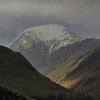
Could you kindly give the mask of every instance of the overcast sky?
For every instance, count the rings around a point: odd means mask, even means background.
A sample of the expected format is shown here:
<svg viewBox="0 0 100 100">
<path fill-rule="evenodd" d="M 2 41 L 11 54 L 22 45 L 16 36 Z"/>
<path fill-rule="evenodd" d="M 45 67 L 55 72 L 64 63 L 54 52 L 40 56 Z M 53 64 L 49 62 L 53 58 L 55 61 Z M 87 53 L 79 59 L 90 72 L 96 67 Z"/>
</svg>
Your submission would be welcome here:
<svg viewBox="0 0 100 100">
<path fill-rule="evenodd" d="M 68 30 L 80 35 L 82 37 L 96 37 L 100 38 L 100 0 L 0 0 L 0 44 L 6 45 L 8 44 L 26 28 L 35 26 L 49 24 L 60 24 L 65 26 L 69 29 Z"/>
</svg>

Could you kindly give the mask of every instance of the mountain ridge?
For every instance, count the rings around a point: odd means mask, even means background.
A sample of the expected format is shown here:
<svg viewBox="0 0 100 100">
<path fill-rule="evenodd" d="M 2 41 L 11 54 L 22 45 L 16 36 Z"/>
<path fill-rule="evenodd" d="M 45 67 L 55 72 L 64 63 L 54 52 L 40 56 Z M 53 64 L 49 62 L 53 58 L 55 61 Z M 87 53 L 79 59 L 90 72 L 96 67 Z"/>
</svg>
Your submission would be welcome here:
<svg viewBox="0 0 100 100">
<path fill-rule="evenodd" d="M 61 25 L 54 25 L 50 24 L 52 25 L 47 25 L 35 27 L 27 29 L 23 32 L 22 33 L 22 34 L 15 39 L 14 42 L 11 43 L 10 48 L 16 51 L 18 51 L 22 53 L 31 63 L 31 64 L 35 66 L 35 68 L 39 70 L 40 71 L 42 67 L 44 68 L 50 64 L 48 60 L 51 54 L 56 51 L 63 47 L 65 47 L 67 45 L 72 44 L 76 42 L 81 41 L 81 38 L 75 34 L 68 31 L 67 31 L 66 27 L 65 27 Z M 36 58 L 32 58 L 31 55 L 34 55 L 35 57 Z"/>
<path fill-rule="evenodd" d="M 5 86 L 6 87 L 16 91 L 16 90 L 20 92 L 25 95 L 29 96 L 36 95 L 34 96 L 38 96 L 42 97 L 40 96 L 46 97 L 51 93 L 53 93 L 55 95 L 62 92 L 63 93 L 68 93 L 66 92 L 70 93 L 70 91 L 53 82 L 48 78 L 47 78 L 42 75 L 35 69 L 33 67 L 20 53 L 16 52 L 13 51 L 5 47 L 1 46 L 0 47 L 0 51 L 4 52 L 2 53 L 0 53 L 0 84 Z M 7 52 L 10 51 L 9 53 Z M 45 84 L 47 85 L 44 85 Z"/>
<path fill-rule="evenodd" d="M 44 43 L 44 40 L 42 41 L 34 41 L 34 39 L 29 37 L 27 38 L 27 36 L 23 38 L 23 35 L 28 34 L 34 34 L 33 29 L 34 31 L 34 28 L 30 28 L 30 29 L 25 30 L 23 34 L 19 36 L 19 40 L 17 39 L 14 44 L 14 42 L 13 41 L 11 47 L 13 50 L 21 52 L 31 63 L 31 64 L 35 66 L 36 69 L 44 75 L 48 77 L 52 80 L 58 84 L 59 84 L 69 89 L 72 89 L 77 92 L 78 91 L 83 88 L 80 84 L 82 85 L 83 75 L 87 73 L 88 72 L 85 70 L 86 72 L 82 72 L 81 70 L 82 74 L 80 75 L 76 74 L 81 72 L 79 72 L 75 73 L 75 77 L 72 73 L 79 68 L 79 65 L 86 59 L 95 52 L 100 46 L 100 39 L 92 38 L 87 38 L 83 40 L 82 41 L 79 37 L 78 39 L 76 34 L 75 37 L 76 35 L 75 39 L 77 39 L 73 42 L 73 34 L 72 36 L 70 40 L 72 41 L 72 43 L 70 44 L 64 45 L 63 46 L 62 41 L 65 42 L 67 42 L 68 38 L 61 38 L 59 36 L 58 40 L 54 38 L 51 40 L 47 41 L 47 39 Z M 21 41 L 25 40 L 23 39 L 29 39 L 27 40 L 32 41 L 27 43 L 27 44 L 21 45 Z M 52 30 L 50 26 L 49 27 L 50 28 L 48 34 L 50 34 L 50 31 L 53 35 Z M 43 26 L 39 26 L 40 28 L 40 30 L 39 31 L 43 31 L 44 29 L 44 28 L 41 30 L 41 27 Z M 91 78 L 91 75 L 93 76 L 95 74 L 93 71 L 93 75 L 89 74 Z M 87 81 L 85 79 L 89 80 L 87 79 L 89 78 L 85 78 L 84 80 L 85 82 Z M 78 85 L 80 86 L 80 89 L 77 89 Z M 55 31 L 57 29 L 53 27 L 55 26 L 52 26 Z M 19 48 L 18 49 L 14 48 L 16 47 L 19 46 Z M 35 38 L 39 38 L 37 36 L 33 37 Z M 28 46 L 27 45 L 30 47 L 28 48 L 24 48 Z M 88 73 L 90 73 L 92 72 L 87 69 L 89 71 Z M 20 41 L 17 45 L 17 43 L 20 39 Z M 93 84 L 95 88 L 96 90 L 95 84 Z M 73 33 L 67 32 L 70 34 L 72 34 Z M 90 70 L 92 70 L 95 68 L 93 67 L 91 68 L 94 68 Z M 38 34 L 36 31 L 35 34 Z M 61 30 L 62 30 L 63 29 L 58 28 Z M 94 59 L 94 63 L 96 62 Z M 90 94 L 92 95 L 92 91 Z M 48 31 L 48 27 L 47 30 L 46 32 Z M 39 32 L 39 34 L 40 34 L 42 33 Z M 35 27 L 36 28 L 38 29 L 39 28 Z M 45 34 L 43 35 L 47 34 L 44 32 Z M 97 68 L 97 63 L 96 66 Z M 61 32 L 63 31 L 59 31 Z M 60 33 L 62 34 L 64 33 Z M 41 39 L 41 35 L 40 36 Z M 37 40 L 39 39 L 35 39 Z M 65 41 L 63 40 L 65 39 Z M 81 90 L 80 92 L 82 92 Z M 85 93 L 87 93 L 86 91 Z"/>
</svg>

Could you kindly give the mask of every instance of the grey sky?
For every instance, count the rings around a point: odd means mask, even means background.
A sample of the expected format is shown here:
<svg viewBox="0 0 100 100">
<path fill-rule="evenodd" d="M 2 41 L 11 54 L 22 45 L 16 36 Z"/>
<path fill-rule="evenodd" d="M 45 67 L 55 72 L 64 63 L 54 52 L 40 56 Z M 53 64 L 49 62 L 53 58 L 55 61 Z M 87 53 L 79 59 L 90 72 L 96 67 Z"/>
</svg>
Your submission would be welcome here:
<svg viewBox="0 0 100 100">
<path fill-rule="evenodd" d="M 19 34 L 26 28 L 41 25 L 48 24 L 52 24 L 52 23 L 65 25 L 69 30 L 82 36 L 83 37 L 96 37 L 100 38 L 100 0 L 0 0 L 0 44 L 5 44 L 5 45 L 9 43 Z"/>
</svg>

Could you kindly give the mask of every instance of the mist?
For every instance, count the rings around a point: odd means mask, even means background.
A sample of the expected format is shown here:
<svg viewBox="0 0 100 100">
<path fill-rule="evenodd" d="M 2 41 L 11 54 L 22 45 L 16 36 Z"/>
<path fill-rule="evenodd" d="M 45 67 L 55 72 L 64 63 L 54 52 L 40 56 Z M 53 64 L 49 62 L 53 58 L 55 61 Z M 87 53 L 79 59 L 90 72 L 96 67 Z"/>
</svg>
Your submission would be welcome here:
<svg viewBox="0 0 100 100">
<path fill-rule="evenodd" d="M 60 24 L 65 26 L 69 29 L 68 30 L 77 34 L 84 38 L 87 37 L 93 37 L 100 38 L 100 19 L 99 21 L 100 15 L 99 11 L 100 7 L 100 0 L 23 0 L 0 0 L 0 44 L 4 44 L 5 45 L 9 44 L 12 40 L 28 27 L 32 27 L 40 25 L 53 24 Z"/>
</svg>

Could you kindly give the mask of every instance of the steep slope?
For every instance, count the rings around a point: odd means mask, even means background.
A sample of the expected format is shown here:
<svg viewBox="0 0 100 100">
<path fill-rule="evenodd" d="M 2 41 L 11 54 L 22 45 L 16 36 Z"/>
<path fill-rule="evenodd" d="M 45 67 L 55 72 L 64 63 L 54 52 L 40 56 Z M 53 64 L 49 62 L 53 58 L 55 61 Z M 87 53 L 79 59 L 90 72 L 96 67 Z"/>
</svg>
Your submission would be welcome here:
<svg viewBox="0 0 100 100">
<path fill-rule="evenodd" d="M 82 93 L 81 89 L 84 87 L 81 88 L 81 86 L 79 84 L 81 82 L 82 85 L 83 75 L 87 73 L 91 76 L 90 72 L 88 69 L 84 71 L 81 75 L 76 74 L 79 73 L 81 73 L 76 71 L 77 70 L 81 62 L 82 62 L 93 53 L 100 47 L 100 40 L 98 39 L 93 38 L 89 38 L 82 40 L 81 41 L 80 37 L 72 33 L 69 33 L 66 29 L 65 27 L 57 25 L 48 25 L 46 26 L 41 26 L 33 28 L 28 29 L 23 32 L 16 40 L 12 42 L 10 47 L 16 51 L 23 53 L 28 60 L 42 73 L 47 76 L 52 80 L 59 84 L 60 84 L 65 87 L 70 89 L 74 89 L 76 91 L 81 91 Z M 92 80 L 94 88 L 95 86 L 94 90 L 97 90 L 94 83 Z M 72 73 L 75 71 L 77 72 L 74 74 L 78 77 L 75 77 Z M 84 92 L 84 89 L 83 90 L 84 93 L 90 94 L 94 94 L 93 93 L 92 93 Z M 93 95 L 98 94 L 99 94 L 99 91 L 98 91 Z M 78 88 L 78 84 L 80 86 L 80 89 L 76 89 Z M 86 75 L 85 80 L 86 78 L 86 77 L 90 77 Z M 89 87 L 88 85 L 88 88 L 91 88 L 91 86 Z M 94 72 L 93 75 L 95 74 Z M 54 34 L 54 38 L 53 36 Z M 94 62 L 95 64 L 95 61 Z"/>
<path fill-rule="evenodd" d="M 62 67 L 63 65 L 66 70 L 67 66 L 71 66 L 71 64 L 73 64 L 78 61 L 81 62 L 81 60 L 85 59 L 85 57 L 86 57 L 90 54 L 96 49 L 100 46 L 100 40 L 98 39 L 90 38 L 88 38 L 79 42 L 73 43 L 75 44 L 68 45 L 64 47 L 63 47 L 56 51 L 51 54 L 49 59 L 50 63 L 54 63 L 51 65 L 54 66 L 50 68 L 52 68 L 51 71 L 57 69 L 58 72 L 58 69 L 60 70 L 61 73 L 61 70 L 63 70 L 63 67 Z M 56 74 L 55 71 L 54 73 Z M 60 69 L 58 68 L 60 68 L 62 69 Z"/>
<path fill-rule="evenodd" d="M 95 51 L 100 47 L 100 40 L 98 39 L 86 39 L 82 41 L 68 46 L 64 48 L 63 49 L 65 55 L 62 56 L 62 58 L 60 57 L 61 56 L 57 57 L 62 59 L 63 57 L 66 57 L 66 60 L 63 62 L 58 65 L 60 66 L 58 66 L 50 72 L 48 73 L 48 77 L 54 81 L 62 85 L 67 88 L 71 89 L 72 88 L 78 84 L 82 78 L 82 77 L 80 74 L 79 76 L 72 79 L 70 79 L 70 77 L 71 73 L 75 71 L 75 69 L 76 71 L 80 63 Z M 89 72 L 85 66 L 86 71 L 85 69 L 86 73 L 88 73 Z M 56 57 L 54 56 L 58 54 L 56 54 L 52 56 Z M 59 52 L 63 51 L 59 49 L 60 50 Z M 92 61 L 95 62 L 95 61 L 96 60 Z M 82 69 L 81 71 L 83 71 Z M 60 63 L 60 60 L 59 61 Z"/>
<path fill-rule="evenodd" d="M 20 53 L 14 52 L 11 50 L 5 47 L 1 46 L 0 47 L 0 84 L 15 91 L 20 91 L 22 94 L 30 96 L 47 97 L 49 93 L 50 94 L 54 94 L 55 95 L 59 93 L 63 93 L 68 92 L 68 90 L 51 81 L 47 78 L 43 76 L 35 70 L 31 64 L 23 57 Z"/>
<path fill-rule="evenodd" d="M 78 67 L 67 76 L 66 77 L 66 81 L 69 79 L 74 80 L 72 79 L 76 79 L 80 77 L 81 77 L 81 79 L 78 83 L 78 84 L 71 88 L 75 90 L 74 91 L 80 92 L 85 94 L 92 95 L 98 95 L 99 97 L 100 93 L 100 48 L 99 48 L 95 51 L 88 57 L 80 63 Z"/>
<path fill-rule="evenodd" d="M 10 48 L 14 49 L 13 50 L 21 52 L 31 63 L 31 64 L 35 66 L 35 68 L 42 72 L 43 74 L 44 72 L 44 70 L 48 69 L 52 64 L 53 63 L 49 61 L 50 59 L 50 57 L 52 53 L 57 51 L 58 50 L 62 47 L 64 47 L 70 44 L 72 44 L 76 42 L 81 40 L 80 37 L 72 33 L 67 31 L 66 27 L 60 25 L 56 25 L 55 23 L 55 25 L 51 24 L 52 25 L 45 25 L 31 28 L 27 29 L 18 37 L 11 43 Z M 32 56 L 33 55 L 35 56 Z"/>
</svg>

